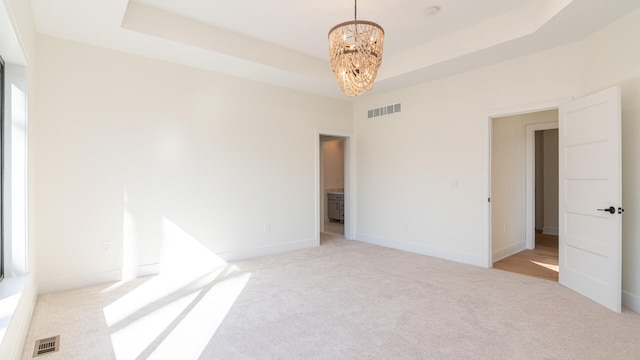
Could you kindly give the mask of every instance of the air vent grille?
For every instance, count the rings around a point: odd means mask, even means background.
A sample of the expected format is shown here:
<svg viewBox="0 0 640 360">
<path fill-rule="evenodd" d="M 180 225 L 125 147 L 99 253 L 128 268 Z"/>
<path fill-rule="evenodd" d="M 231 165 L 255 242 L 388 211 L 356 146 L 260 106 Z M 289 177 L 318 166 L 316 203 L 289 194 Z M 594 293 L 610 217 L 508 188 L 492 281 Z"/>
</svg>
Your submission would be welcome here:
<svg viewBox="0 0 640 360">
<path fill-rule="evenodd" d="M 60 334 L 56 336 L 38 340 L 36 340 L 34 350 L 33 357 L 35 357 L 49 353 L 53 352 L 57 352 L 59 350 Z"/>
<path fill-rule="evenodd" d="M 401 105 L 399 102 L 398 104 L 390 105 L 372 109 L 368 110 L 368 118 L 372 118 L 382 116 L 384 116 L 396 113 L 401 112 Z"/>
</svg>

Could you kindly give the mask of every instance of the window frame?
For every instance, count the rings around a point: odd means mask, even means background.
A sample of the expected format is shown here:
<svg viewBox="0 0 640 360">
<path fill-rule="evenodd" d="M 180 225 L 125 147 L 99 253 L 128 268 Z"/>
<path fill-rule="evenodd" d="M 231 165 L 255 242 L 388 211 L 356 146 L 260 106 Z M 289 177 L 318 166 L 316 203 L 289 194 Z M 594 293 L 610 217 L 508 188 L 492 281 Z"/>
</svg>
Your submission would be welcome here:
<svg viewBox="0 0 640 360">
<path fill-rule="evenodd" d="M 5 94 L 6 90 L 5 85 L 5 63 L 1 55 L 0 57 L 0 281 L 4 280 L 5 270 L 5 262 L 4 235 L 5 201 L 4 190 L 5 162 L 4 158 L 5 136 Z"/>
</svg>

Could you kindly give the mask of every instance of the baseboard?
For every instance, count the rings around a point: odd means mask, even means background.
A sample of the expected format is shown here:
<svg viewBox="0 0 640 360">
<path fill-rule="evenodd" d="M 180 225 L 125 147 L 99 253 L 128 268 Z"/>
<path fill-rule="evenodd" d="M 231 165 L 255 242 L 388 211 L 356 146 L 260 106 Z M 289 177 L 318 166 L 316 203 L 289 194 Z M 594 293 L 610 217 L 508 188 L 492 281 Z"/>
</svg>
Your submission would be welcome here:
<svg viewBox="0 0 640 360">
<path fill-rule="evenodd" d="M 526 242 L 523 241 L 497 250 L 493 250 L 492 259 L 494 263 L 508 257 L 513 255 L 526 249 Z"/>
<path fill-rule="evenodd" d="M 558 236 L 559 232 L 559 228 L 556 226 L 544 226 L 542 232 L 544 234 L 549 235 L 553 235 Z"/>
<path fill-rule="evenodd" d="M 80 275 L 63 278 L 46 280 L 41 281 L 38 285 L 39 294 L 75 289 L 95 285 L 113 282 L 121 281 L 123 277 L 122 268 L 113 270 Z M 281 253 L 303 249 L 317 246 L 319 241 L 317 238 L 263 247 L 237 251 L 233 251 L 215 254 L 225 261 L 234 261 Z M 156 275 L 160 272 L 160 263 L 139 266 L 136 271 L 135 276 L 142 277 Z"/>
<path fill-rule="evenodd" d="M 355 236 L 355 240 L 363 242 L 386 247 L 410 252 L 433 257 L 476 266 L 485 267 L 484 259 L 481 255 L 466 253 L 448 249 L 434 247 L 413 243 L 409 243 L 387 238 L 365 234 L 357 233 Z"/>
<path fill-rule="evenodd" d="M 114 270 L 85 274 L 57 279 L 47 280 L 41 281 L 38 285 L 40 295 L 41 294 L 74 289 L 111 282 L 121 281 L 123 277 L 122 268 Z M 138 277 L 143 277 L 158 274 L 159 270 L 159 264 L 152 264 L 144 265 L 137 267 L 135 275 Z"/>
<path fill-rule="evenodd" d="M 297 241 L 262 247 L 243 250 L 225 252 L 215 254 L 226 262 L 235 261 L 271 255 L 315 247 L 319 244 L 319 240 L 316 238 Z"/>
<path fill-rule="evenodd" d="M 631 294 L 623 290 L 622 295 L 622 305 L 626 308 L 637 313 L 640 313 L 640 296 Z"/>
</svg>

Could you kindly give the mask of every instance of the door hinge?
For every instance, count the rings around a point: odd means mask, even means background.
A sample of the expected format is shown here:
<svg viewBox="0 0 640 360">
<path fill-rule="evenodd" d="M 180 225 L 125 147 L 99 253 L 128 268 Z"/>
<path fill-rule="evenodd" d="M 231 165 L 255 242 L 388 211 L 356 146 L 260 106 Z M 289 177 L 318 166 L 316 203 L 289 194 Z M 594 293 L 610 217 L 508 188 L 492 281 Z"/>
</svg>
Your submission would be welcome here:
<svg viewBox="0 0 640 360">
<path fill-rule="evenodd" d="M 491 198 L 489 196 L 488 200 L 489 204 L 491 202 Z"/>
</svg>

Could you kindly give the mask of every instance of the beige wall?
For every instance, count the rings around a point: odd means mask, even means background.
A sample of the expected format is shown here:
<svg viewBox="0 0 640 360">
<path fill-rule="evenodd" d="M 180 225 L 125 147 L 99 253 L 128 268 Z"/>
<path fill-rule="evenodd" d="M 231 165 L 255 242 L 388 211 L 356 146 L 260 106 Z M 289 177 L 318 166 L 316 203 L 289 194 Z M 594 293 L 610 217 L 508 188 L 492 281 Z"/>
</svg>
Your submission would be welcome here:
<svg viewBox="0 0 640 360">
<path fill-rule="evenodd" d="M 323 142 L 324 172 L 324 183 L 325 189 L 344 189 L 344 140 L 332 140 Z"/>
<path fill-rule="evenodd" d="M 544 168 L 543 173 L 544 191 L 543 214 L 544 218 L 543 225 L 543 234 L 558 235 L 559 226 L 558 199 L 559 194 L 558 153 L 558 129 L 552 129 L 543 131 L 543 164 Z"/>
<path fill-rule="evenodd" d="M 544 175 L 543 152 L 543 136 L 542 138 L 543 131 L 535 131 L 535 178 L 534 182 L 535 210 L 535 230 L 542 230 L 544 226 Z"/>
<path fill-rule="evenodd" d="M 558 129 L 549 129 L 535 132 L 535 210 L 536 214 L 535 225 L 535 229 L 541 231 L 546 234 L 558 235 L 558 149 Z"/>
<path fill-rule="evenodd" d="M 330 190 L 344 189 L 344 180 L 345 174 L 344 170 L 345 160 L 345 140 L 343 139 L 322 141 L 322 159 L 323 163 L 322 168 L 323 177 L 322 182 L 323 190 L 322 188 L 323 217 L 324 221 L 328 221 L 328 214 L 326 210 L 326 193 Z"/>
</svg>

